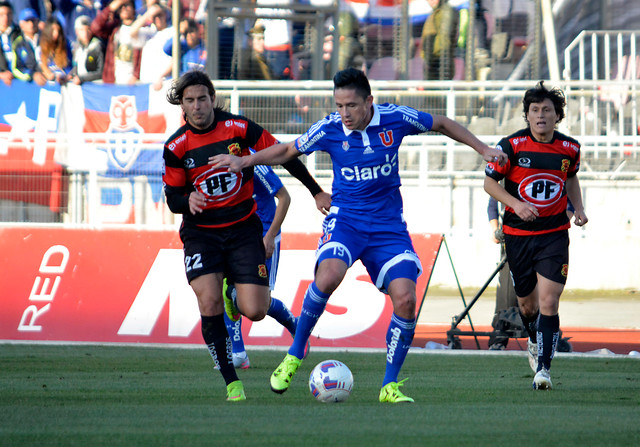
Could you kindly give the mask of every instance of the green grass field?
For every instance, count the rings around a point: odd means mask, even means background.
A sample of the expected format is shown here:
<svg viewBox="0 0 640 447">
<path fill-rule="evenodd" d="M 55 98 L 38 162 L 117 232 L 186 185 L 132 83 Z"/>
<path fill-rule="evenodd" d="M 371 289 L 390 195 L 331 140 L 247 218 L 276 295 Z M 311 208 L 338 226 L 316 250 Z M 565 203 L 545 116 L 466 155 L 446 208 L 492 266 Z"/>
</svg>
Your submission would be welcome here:
<svg viewBox="0 0 640 447">
<path fill-rule="evenodd" d="M 509 445 L 564 446 L 640 446 L 640 362 L 636 359 L 557 356 L 552 367 L 553 391 L 532 391 L 532 373 L 524 356 L 509 354 L 484 355 L 441 353 L 426 354 L 410 353 L 400 376 L 409 378 L 403 390 L 416 399 L 416 404 L 390 405 L 376 402 L 384 367 L 384 353 L 312 352 L 303 364 L 289 391 L 280 396 L 269 391 L 268 376 L 284 356 L 284 351 L 250 351 L 252 369 L 238 372 L 244 383 L 248 401 L 227 404 L 222 377 L 213 367 L 205 347 L 194 349 L 79 345 L 71 346 L 16 344 L 0 344 L 0 446 L 143 446 L 338 446 L 505 446 Z M 307 389 L 308 374 L 317 362 L 332 358 L 343 361 L 352 369 L 355 384 L 350 400 L 341 404 L 323 404 L 315 401 Z"/>
</svg>

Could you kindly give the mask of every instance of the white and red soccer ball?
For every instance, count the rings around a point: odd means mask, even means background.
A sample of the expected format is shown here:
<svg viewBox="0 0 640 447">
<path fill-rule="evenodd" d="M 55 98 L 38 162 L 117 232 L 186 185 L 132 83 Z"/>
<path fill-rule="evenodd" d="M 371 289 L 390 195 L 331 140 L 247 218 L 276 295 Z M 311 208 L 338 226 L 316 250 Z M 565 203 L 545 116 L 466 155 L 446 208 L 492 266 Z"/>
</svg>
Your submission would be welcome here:
<svg viewBox="0 0 640 447">
<path fill-rule="evenodd" d="M 325 360 L 316 365 L 310 374 L 309 383 L 309 388 L 313 396 L 320 402 L 344 402 L 349 396 L 353 387 L 353 376 L 349 368 L 342 362 L 335 360 Z"/>
</svg>

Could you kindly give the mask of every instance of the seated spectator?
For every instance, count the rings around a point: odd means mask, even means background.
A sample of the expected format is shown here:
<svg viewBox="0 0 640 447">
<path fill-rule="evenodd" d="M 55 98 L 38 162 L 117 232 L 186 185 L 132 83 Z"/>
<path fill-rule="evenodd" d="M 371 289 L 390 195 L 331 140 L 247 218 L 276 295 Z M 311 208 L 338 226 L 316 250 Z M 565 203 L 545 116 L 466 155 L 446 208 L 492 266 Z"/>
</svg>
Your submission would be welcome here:
<svg viewBox="0 0 640 447">
<path fill-rule="evenodd" d="M 88 16 L 81 16 L 76 19 L 74 27 L 77 38 L 73 48 L 73 67 L 67 79 L 78 85 L 83 83 L 101 79 L 104 65 L 104 52 L 102 42 L 92 34 L 90 27 L 91 22 Z"/>
<path fill-rule="evenodd" d="M 184 19 L 180 24 L 181 37 L 180 44 L 180 75 L 190 70 L 197 69 L 204 70 L 206 66 L 206 48 L 204 43 L 199 34 L 199 29 L 197 23 L 192 19 Z M 164 52 L 171 56 L 173 52 L 173 37 L 165 43 Z"/>
<path fill-rule="evenodd" d="M 40 68 L 39 57 L 39 19 L 35 11 L 30 8 L 26 8 L 21 11 L 19 18 L 19 23 L 21 34 L 13 41 L 13 56 L 14 62 L 12 68 L 12 72 L 15 78 L 28 82 L 34 81 L 37 85 L 42 86 L 46 83 L 46 79 L 42 73 Z"/>
<path fill-rule="evenodd" d="M 64 34 L 63 28 L 58 19 L 52 16 L 45 23 L 40 40 L 40 64 L 41 70 L 45 78 L 49 81 L 55 81 L 62 84 L 66 83 L 67 77 L 72 67 L 72 60 L 70 46 Z"/>
<path fill-rule="evenodd" d="M 153 29 L 153 36 L 145 43 L 141 54 L 140 81 L 148 84 L 152 84 L 155 90 L 159 90 L 165 77 L 171 72 L 171 56 L 164 52 L 164 44 L 173 37 L 174 27 L 168 26 L 168 17 L 169 11 L 158 4 L 148 5 L 148 8 L 144 15 L 145 19 L 149 24 L 148 28 Z M 138 32 L 133 31 L 132 36 L 137 38 Z"/>
<path fill-rule="evenodd" d="M 14 11 L 11 2 L 4 0 L 0 0 L 0 37 L 2 48 L 0 55 L 0 79 L 8 86 L 10 86 L 14 77 L 11 69 L 14 55 L 13 48 L 13 43 L 20 34 L 20 30 L 13 22 L 13 15 Z"/>
<path fill-rule="evenodd" d="M 144 38 L 140 39 L 133 38 L 131 34 L 136 18 L 134 0 L 113 0 L 109 5 L 101 10 L 91 24 L 91 30 L 94 35 L 106 42 L 106 47 L 102 80 L 106 83 L 126 84 L 130 85 L 134 84 L 139 80 L 140 74 L 141 50 L 145 42 Z"/>
</svg>

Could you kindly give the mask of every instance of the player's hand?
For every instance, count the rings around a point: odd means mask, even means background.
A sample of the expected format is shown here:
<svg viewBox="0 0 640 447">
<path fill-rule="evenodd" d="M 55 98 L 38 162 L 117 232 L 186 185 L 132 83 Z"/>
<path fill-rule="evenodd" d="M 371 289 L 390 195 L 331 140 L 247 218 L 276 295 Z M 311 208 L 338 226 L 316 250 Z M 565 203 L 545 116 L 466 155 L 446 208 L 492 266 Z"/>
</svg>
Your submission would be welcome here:
<svg viewBox="0 0 640 447">
<path fill-rule="evenodd" d="M 507 163 L 508 159 L 507 155 L 503 151 L 487 147 L 483 154 L 483 158 L 486 162 L 493 163 L 498 162 L 499 166 L 503 166 Z"/>
<path fill-rule="evenodd" d="M 577 209 L 574 214 L 574 224 L 578 226 L 582 226 L 586 224 L 588 221 L 588 219 L 586 215 L 583 210 L 578 211 Z"/>
<path fill-rule="evenodd" d="M 266 259 L 268 259 L 272 257 L 275 249 L 275 242 L 274 237 L 270 237 L 268 234 L 264 236 L 263 241 L 265 248 L 266 255 Z"/>
<path fill-rule="evenodd" d="M 528 203 L 524 202 L 519 202 L 514 208 L 515 213 L 525 222 L 531 222 L 535 220 L 539 216 L 539 212 L 536 207 Z"/>
<path fill-rule="evenodd" d="M 324 215 L 328 215 L 331 205 L 331 195 L 323 191 L 318 193 L 314 197 L 316 204 L 317 209 Z"/>
<path fill-rule="evenodd" d="M 243 157 L 239 157 L 234 155 L 228 154 L 221 154 L 213 156 L 208 158 L 208 164 L 213 165 L 214 168 L 218 168 L 227 167 L 230 172 L 240 172 L 244 167 L 242 160 Z"/>
<path fill-rule="evenodd" d="M 194 215 L 202 212 L 206 203 L 205 198 L 201 192 L 193 191 L 189 196 L 189 206 L 190 212 Z"/>
</svg>

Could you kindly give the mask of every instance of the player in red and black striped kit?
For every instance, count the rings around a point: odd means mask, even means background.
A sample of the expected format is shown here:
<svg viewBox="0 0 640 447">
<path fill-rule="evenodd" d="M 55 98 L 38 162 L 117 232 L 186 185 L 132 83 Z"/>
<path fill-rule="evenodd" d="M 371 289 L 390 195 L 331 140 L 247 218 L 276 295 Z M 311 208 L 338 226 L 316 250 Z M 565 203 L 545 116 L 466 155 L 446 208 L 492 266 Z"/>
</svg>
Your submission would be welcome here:
<svg viewBox="0 0 640 447">
<path fill-rule="evenodd" d="M 577 174 L 580 163 L 580 145 L 576 140 L 556 131 L 555 127 L 564 117 L 565 96 L 560 89 L 547 89 L 541 81 L 536 87 L 525 91 L 523 108 L 528 127 L 502 139 L 497 147 L 508 155 L 508 163 L 503 166 L 493 163 L 487 163 L 484 188 L 493 197 L 505 205 L 503 224 L 506 254 L 510 266 L 522 319 L 529 335 L 528 345 L 530 365 L 536 374 L 533 383 L 534 389 L 548 389 L 552 387 L 549 370 L 559 337 L 559 299 L 565 286 L 568 270 L 568 254 L 570 221 L 566 213 L 568 197 L 575 208 L 574 223 L 580 227 L 587 223 Z M 504 187 L 498 182 L 504 178 Z"/>
<path fill-rule="evenodd" d="M 208 163 L 209 157 L 220 154 L 248 155 L 251 149 L 261 150 L 278 142 L 271 134 L 249 119 L 232 114 L 215 107 L 215 89 L 206 73 L 194 70 L 186 73 L 174 82 L 167 95 L 169 103 L 181 106 L 186 123 L 167 140 L 164 147 L 165 170 L 163 178 L 167 203 L 171 211 L 183 215 L 180 236 L 184 246 L 186 276 L 197 297 L 202 323 L 203 338 L 227 385 L 227 401 L 245 400 L 244 388 L 233 367 L 231 342 L 223 318 L 224 306 L 222 292 L 224 277 L 236 285 L 238 309 L 254 322 L 263 319 L 270 305 L 268 273 L 265 264 L 265 249 L 262 237 L 262 224 L 256 214 L 256 204 L 253 198 L 253 166 L 238 173 L 229 172 L 227 168 L 212 168 Z M 330 207 L 330 195 L 324 193 L 301 162 L 282 165 L 306 186 L 315 198 L 318 209 L 326 213 Z"/>
</svg>

